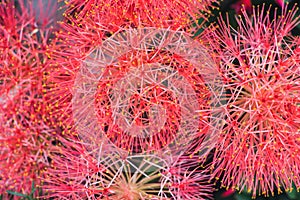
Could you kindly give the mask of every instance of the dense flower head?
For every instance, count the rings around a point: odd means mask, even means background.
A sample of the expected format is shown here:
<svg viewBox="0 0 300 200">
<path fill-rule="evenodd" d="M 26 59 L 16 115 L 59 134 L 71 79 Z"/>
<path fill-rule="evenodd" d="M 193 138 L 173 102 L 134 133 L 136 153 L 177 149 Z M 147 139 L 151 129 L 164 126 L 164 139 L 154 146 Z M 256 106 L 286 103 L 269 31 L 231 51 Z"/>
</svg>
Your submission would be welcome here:
<svg viewBox="0 0 300 200">
<path fill-rule="evenodd" d="M 84 156 L 72 151 L 72 142 L 66 142 L 51 158 L 53 164 L 47 171 L 49 177 L 45 179 L 45 187 L 49 192 L 49 197 L 60 197 L 83 199 L 87 198 L 130 199 L 169 199 L 192 198 L 203 199 L 210 198 L 211 185 L 205 183 L 210 177 L 199 168 L 201 158 L 212 148 L 212 137 L 216 131 L 212 124 L 216 123 L 211 114 L 212 106 L 218 103 L 214 101 L 219 88 L 215 87 L 219 78 L 213 62 L 207 54 L 203 46 L 193 40 L 182 31 L 173 31 L 166 29 L 150 28 L 139 29 L 125 29 L 113 35 L 105 40 L 98 46 L 84 59 L 80 59 L 76 62 L 80 66 L 60 66 L 54 67 L 47 80 L 51 87 L 49 99 L 52 103 L 54 112 L 65 125 L 64 130 L 66 137 L 77 135 L 82 149 L 78 153 L 85 152 Z M 90 169 L 96 169 L 100 167 L 103 171 L 91 175 L 87 174 Z M 88 163 L 83 167 L 85 160 L 94 160 L 93 163 Z M 70 169 L 70 174 L 59 173 Z M 171 168 L 172 173 L 167 172 Z M 187 163 L 191 164 L 189 168 Z"/>
<path fill-rule="evenodd" d="M 46 106 L 43 101 L 43 88 L 45 65 L 48 59 L 47 52 L 52 30 L 51 22 L 44 16 L 43 21 L 36 19 L 36 12 L 37 8 L 29 1 L 20 0 L 16 1 L 8 1 L 0 2 L 0 186 L 0 191 L 11 190 L 29 194 L 31 190 L 31 182 L 39 183 L 36 179 L 39 173 L 35 170 L 42 170 L 47 163 L 46 155 L 47 153 L 48 138 L 45 133 L 55 132 L 55 129 L 47 124 L 45 118 L 45 114 Z"/>
<path fill-rule="evenodd" d="M 51 158 L 52 166 L 47 169 L 48 176 L 45 180 L 45 187 L 50 197 L 60 198 L 87 199 L 105 198 L 110 199 L 170 199 L 193 198 L 192 190 L 197 199 L 205 198 L 212 185 L 207 184 L 208 175 L 203 173 L 192 158 L 206 154 L 213 146 L 210 142 L 217 129 L 212 125 L 217 123 L 211 112 L 218 101 L 218 74 L 212 61 L 203 46 L 191 38 L 190 34 L 170 26 L 163 26 L 147 23 L 143 24 L 150 27 L 131 26 L 130 22 L 118 21 L 111 17 L 107 10 L 115 8 L 117 17 L 120 7 L 110 6 L 92 16 L 88 12 L 80 16 L 68 11 L 66 15 L 67 20 L 62 23 L 63 30 L 56 32 L 57 39 L 51 48 L 51 72 L 47 74 L 47 92 L 45 97 L 50 104 L 49 109 L 50 118 L 58 119 L 61 124 L 65 137 L 78 136 L 81 147 L 73 147 L 71 141 L 56 147 L 58 151 Z M 185 160 L 180 163 L 192 163 L 195 168 L 182 167 L 174 161 L 185 152 Z M 172 176 L 166 172 L 173 164 L 179 173 Z M 85 5 L 76 8 L 84 12 Z M 102 171 L 92 173 L 91 170 L 97 169 Z M 114 23 L 124 23 L 125 25 L 118 24 L 110 26 Z M 131 10 L 130 13 L 140 12 Z"/>
<path fill-rule="evenodd" d="M 216 122 L 211 114 L 213 107 L 219 102 L 215 102 L 218 90 L 217 83 L 219 77 L 213 62 L 199 43 L 194 41 L 181 31 L 172 31 L 167 29 L 146 28 L 142 29 L 125 29 L 107 39 L 84 59 L 80 59 L 75 63 L 80 65 L 75 70 L 73 66 L 65 67 L 61 66 L 55 67 L 53 71 L 49 74 L 48 81 L 50 89 L 49 94 L 49 100 L 52 104 L 53 112 L 65 125 L 64 130 L 69 133 L 75 134 L 79 133 L 81 138 L 89 144 L 97 144 L 103 134 L 108 138 L 119 148 L 132 152 L 143 152 L 156 150 L 166 147 L 178 151 L 182 148 L 188 148 L 190 141 L 195 142 L 194 151 L 198 150 L 202 147 L 197 146 L 205 137 L 209 138 L 215 130 L 211 123 Z M 198 137 L 198 142 L 192 140 Z"/>
<path fill-rule="evenodd" d="M 299 153 L 300 147 L 300 93 L 299 38 L 292 36 L 290 32 L 299 22 L 299 18 L 295 15 L 297 11 L 295 7 L 289 10 L 285 4 L 279 17 L 271 20 L 270 9 L 264 6 L 253 9 L 253 15 L 248 16 L 245 10 L 242 10 L 242 14 L 237 20 L 238 28 L 234 29 L 229 26 L 228 21 L 221 20 L 219 27 L 210 30 L 211 42 L 216 59 L 219 63 L 219 71 L 222 76 L 226 93 L 221 100 L 222 104 L 218 109 L 226 115 L 223 124 L 223 130 L 218 139 L 214 161 L 214 174 L 221 182 L 224 187 L 252 191 L 253 196 L 270 194 L 277 189 L 280 193 L 282 188 L 290 191 L 293 182 L 299 189 L 300 185 L 299 173 L 300 165 Z M 275 18 L 279 11 L 275 9 Z"/>
</svg>

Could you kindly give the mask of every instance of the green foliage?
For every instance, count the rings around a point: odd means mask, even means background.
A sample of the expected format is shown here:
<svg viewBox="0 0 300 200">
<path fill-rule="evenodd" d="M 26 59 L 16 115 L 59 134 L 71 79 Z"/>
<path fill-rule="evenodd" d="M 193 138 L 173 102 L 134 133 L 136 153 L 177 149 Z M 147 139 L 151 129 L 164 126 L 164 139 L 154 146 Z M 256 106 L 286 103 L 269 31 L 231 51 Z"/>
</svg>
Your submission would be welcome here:
<svg viewBox="0 0 300 200">
<path fill-rule="evenodd" d="M 292 190 L 286 193 L 286 195 L 287 195 L 289 199 L 293 200 L 297 200 L 300 199 L 300 192 L 298 192 L 296 187 L 293 183 L 293 187 Z"/>
<path fill-rule="evenodd" d="M 7 193 L 13 196 L 15 196 L 24 197 L 21 199 L 28 200 L 35 200 L 34 196 L 35 190 L 36 192 L 36 188 L 33 181 L 32 183 L 31 190 L 30 194 L 23 194 L 21 193 L 8 190 Z M 2 200 L 2 196 L 1 194 L 0 200 Z"/>
</svg>

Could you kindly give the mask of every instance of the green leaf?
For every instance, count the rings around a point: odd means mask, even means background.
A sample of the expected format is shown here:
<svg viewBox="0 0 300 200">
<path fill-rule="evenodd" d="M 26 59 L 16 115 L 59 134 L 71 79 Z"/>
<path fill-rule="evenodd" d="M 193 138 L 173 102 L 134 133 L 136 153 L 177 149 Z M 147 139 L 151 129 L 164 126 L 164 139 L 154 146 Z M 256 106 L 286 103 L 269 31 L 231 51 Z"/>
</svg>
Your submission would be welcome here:
<svg viewBox="0 0 300 200">
<path fill-rule="evenodd" d="M 34 181 L 32 181 L 31 191 L 34 191 L 35 186 L 34 185 Z"/>
<path fill-rule="evenodd" d="M 38 188 L 39 197 L 40 196 L 44 195 L 43 194 L 43 192 L 41 188 Z"/>
<path fill-rule="evenodd" d="M 31 196 L 26 196 L 26 199 L 30 200 L 34 200 L 35 199 Z"/>
<path fill-rule="evenodd" d="M 32 183 L 30 196 L 33 198 L 33 195 L 36 190 L 35 186 L 34 181 Z"/>
<path fill-rule="evenodd" d="M 20 193 L 8 190 L 7 193 L 13 195 L 23 197 L 27 197 L 27 195 Z"/>
<path fill-rule="evenodd" d="M 300 198 L 298 198 L 299 192 L 298 194 L 297 189 L 294 183 L 293 182 L 293 186 L 291 190 L 292 191 L 287 191 L 286 194 L 290 199 L 295 200 Z"/>
<path fill-rule="evenodd" d="M 291 192 L 286 192 L 287 196 L 291 199 L 294 200 L 295 199 L 296 200 L 297 198 L 297 191 L 293 189 L 293 191 Z"/>
</svg>

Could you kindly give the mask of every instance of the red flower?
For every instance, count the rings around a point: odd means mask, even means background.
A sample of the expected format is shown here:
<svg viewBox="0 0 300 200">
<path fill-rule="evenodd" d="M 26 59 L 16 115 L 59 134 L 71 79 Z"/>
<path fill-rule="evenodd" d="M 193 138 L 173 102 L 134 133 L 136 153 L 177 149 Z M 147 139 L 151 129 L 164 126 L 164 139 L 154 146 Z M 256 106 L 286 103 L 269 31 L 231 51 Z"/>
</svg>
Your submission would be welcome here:
<svg viewBox="0 0 300 200">
<path fill-rule="evenodd" d="M 142 29 L 125 29 L 107 39 L 84 60 L 79 53 L 70 56 L 75 61 L 67 65 L 70 60 L 65 59 L 65 52 L 54 54 L 56 60 L 61 60 L 59 67 L 55 67 L 49 75 L 48 82 L 51 89 L 48 94 L 50 100 L 53 104 L 51 112 L 57 116 L 64 126 L 65 131 L 74 134 L 79 133 L 80 137 L 89 144 L 91 149 L 105 136 L 119 148 L 135 153 L 148 152 L 165 148 L 170 148 L 178 152 L 182 149 L 189 148 L 193 151 L 197 151 L 204 147 L 200 144 L 206 136 L 211 137 L 211 133 L 205 134 L 213 127 L 209 124 L 214 122 L 211 112 L 210 106 L 216 104 L 214 97 L 218 91 L 213 91 L 217 83 L 218 75 L 214 65 L 199 43 L 193 41 L 183 32 L 152 28 Z M 187 48 L 188 53 L 182 49 Z"/>
<path fill-rule="evenodd" d="M 53 29 L 48 22 L 43 24 L 36 18 L 34 6 L 31 2 L 20 0 L 18 1 L 3 1 L 0 4 L 0 193 L 4 194 L 5 189 L 28 194 L 31 192 L 31 181 L 37 185 L 41 184 L 37 177 L 41 175 L 44 167 L 48 163 L 47 158 L 47 147 L 49 144 L 47 134 L 56 130 L 45 122 L 47 113 L 45 113 L 46 106 L 43 101 L 43 87 L 46 58 L 50 36 Z"/>
<path fill-rule="evenodd" d="M 180 197 L 191 196 L 189 189 L 197 190 L 208 177 L 188 169 L 180 171 L 181 178 L 175 180 L 182 181 L 180 188 L 173 191 L 164 187 L 170 184 L 170 177 L 165 183 L 159 175 L 170 167 L 173 161 L 184 152 L 194 153 L 200 150 L 203 156 L 213 146 L 203 146 L 202 141 L 209 143 L 214 127 L 210 124 L 215 122 L 210 104 L 215 105 L 215 86 L 218 80 L 218 74 L 209 56 L 201 45 L 190 38 L 188 33 L 178 29 L 190 28 L 186 14 L 167 8 L 167 1 L 154 2 L 150 5 L 146 2 L 137 6 L 134 2 L 110 1 L 106 4 L 102 1 L 92 4 L 70 3 L 71 7 L 66 13 L 68 21 L 63 24 L 64 31 L 57 32 L 56 49 L 50 54 L 52 70 L 47 78 L 47 100 L 52 103 L 51 115 L 61 122 L 64 132 L 79 136 L 85 155 L 74 153 L 80 160 L 74 158 L 68 149 L 58 150 L 62 156 L 52 158 L 55 167 L 48 169 L 49 176 L 46 180 L 50 196 L 57 197 L 64 196 L 71 198 L 99 198 L 126 199 L 166 199 L 175 194 Z M 86 173 L 91 165 L 93 169 L 95 165 L 106 171 L 90 175 Z M 198 198 L 206 195 L 209 189 L 197 193 Z M 166 17 L 157 9 L 156 4 L 166 11 Z M 85 160 L 97 159 L 97 164 L 91 164 Z M 83 168 L 75 166 L 79 162 L 87 165 Z M 188 2 L 183 3 L 187 8 L 193 10 Z M 153 169 L 153 173 L 143 171 Z M 68 171 L 61 176 L 62 171 Z M 178 16 L 184 18 L 179 21 Z M 132 173 L 132 169 L 138 170 Z M 193 185 L 194 180 L 197 184 Z"/>
<path fill-rule="evenodd" d="M 246 189 L 253 192 L 253 196 L 271 193 L 277 188 L 280 193 L 281 188 L 290 189 L 293 181 L 300 188 L 299 170 L 300 166 L 300 160 L 298 154 L 300 150 L 300 118 L 299 111 L 300 93 L 299 38 L 291 36 L 290 32 L 299 22 L 299 17 L 295 17 L 296 7 L 289 11 L 285 5 L 280 18 L 271 21 L 268 15 L 264 15 L 270 11 L 264 7 L 253 10 L 253 17 L 249 17 L 244 9 L 242 13 L 244 17 L 236 19 L 239 25 L 237 30 L 232 30 L 226 22 L 222 21 L 220 27 L 212 31 L 210 40 L 216 57 L 219 62 L 219 70 L 223 77 L 225 89 L 227 90 L 222 99 L 223 104 L 218 109 L 224 115 L 223 132 L 219 134 L 214 162 L 214 175 L 221 180 L 224 187 L 240 190 Z"/>
</svg>

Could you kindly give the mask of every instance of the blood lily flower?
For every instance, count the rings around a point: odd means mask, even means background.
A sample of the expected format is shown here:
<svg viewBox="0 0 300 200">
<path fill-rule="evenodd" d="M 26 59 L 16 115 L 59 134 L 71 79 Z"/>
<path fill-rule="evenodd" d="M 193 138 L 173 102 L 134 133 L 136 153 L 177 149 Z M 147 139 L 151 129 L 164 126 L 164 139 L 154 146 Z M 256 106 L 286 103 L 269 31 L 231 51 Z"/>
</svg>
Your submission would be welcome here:
<svg viewBox="0 0 300 200">
<path fill-rule="evenodd" d="M 131 28 L 122 30 L 103 41 L 101 45 L 95 46 L 88 56 L 80 58 L 81 54 L 68 55 L 63 52 L 54 53 L 53 71 L 48 75 L 49 91 L 48 96 L 53 108 L 51 112 L 65 125 L 64 130 L 69 133 L 78 134 L 89 144 L 98 144 L 97 140 L 102 138 L 103 134 L 107 137 L 119 148 L 132 152 L 146 152 L 171 147 L 180 151 L 177 147 L 188 148 L 190 141 L 198 137 L 199 142 L 194 144 L 194 152 L 201 149 L 197 146 L 207 135 L 208 130 L 215 128 L 209 124 L 214 123 L 211 113 L 211 105 L 217 104 L 215 100 L 217 95 L 218 74 L 213 62 L 200 44 L 194 41 L 184 31 L 174 31 L 167 29 L 158 29 L 152 28 L 135 29 Z"/>
<path fill-rule="evenodd" d="M 101 173 L 87 174 L 79 169 L 77 175 L 67 174 L 62 180 L 57 170 L 73 169 L 71 161 L 55 162 L 61 158 L 53 157 L 54 166 L 48 169 L 49 177 L 47 186 L 52 196 L 63 194 L 71 198 L 80 198 L 145 199 L 176 199 L 173 195 L 184 198 L 192 195 L 187 188 L 198 189 L 207 178 L 188 168 L 180 171 L 180 178 L 172 179 L 175 185 L 181 182 L 180 187 L 174 190 L 168 187 L 172 185 L 171 178 L 162 179 L 159 174 L 168 169 L 172 162 L 167 159 L 175 160 L 185 152 L 192 153 L 199 151 L 204 155 L 213 145 L 203 147 L 202 141 L 209 141 L 216 130 L 213 124 L 215 119 L 211 115 L 211 105 L 219 104 L 215 100 L 218 93 L 215 86 L 220 81 L 215 66 L 203 46 L 192 39 L 184 29 L 189 29 L 190 22 L 183 25 L 177 23 L 185 23 L 185 18 L 178 20 L 178 10 L 172 10 L 166 6 L 166 19 L 162 20 L 160 11 L 154 6 L 142 1 L 144 5 L 125 1 L 110 1 L 106 4 L 102 1 L 98 1 L 94 4 L 81 5 L 80 1 L 71 2 L 67 5 L 72 5 L 65 14 L 68 20 L 61 25 L 66 30 L 57 33 L 56 49 L 49 55 L 52 59 L 51 66 L 52 70 L 47 77 L 48 101 L 52 103 L 51 114 L 63 124 L 63 129 L 67 135 L 77 135 L 85 151 L 84 155 L 94 159 L 99 167 L 104 169 Z M 208 190 L 204 185 L 202 193 L 196 193 L 200 197 L 204 196 Z M 69 159 L 72 153 L 64 155 L 61 150 L 62 159 Z M 157 5 L 164 5 L 168 1 L 159 1 Z M 181 5 L 187 4 L 192 9 L 188 0 Z M 106 153 L 99 157 L 104 148 Z M 55 182 L 55 187 L 51 185 L 51 180 Z M 78 170 L 74 165 L 74 173 Z M 84 159 L 77 162 L 85 162 Z"/>
<path fill-rule="evenodd" d="M 51 80 L 69 87 L 72 92 L 63 101 L 55 100 L 61 106 L 68 105 L 72 108 L 69 115 L 74 122 L 69 124 L 71 132 L 78 136 L 86 153 L 82 156 L 88 156 L 97 160 L 97 165 L 105 169 L 103 172 L 91 176 L 79 171 L 80 177 L 67 181 L 72 174 L 66 174 L 66 179 L 58 179 L 58 166 L 72 169 L 72 158 L 69 162 L 60 160 L 54 156 L 51 161 L 56 163 L 48 169 L 49 175 L 47 189 L 55 191 L 49 195 L 62 194 L 74 198 L 93 198 L 97 196 L 121 199 L 173 199 L 191 197 L 191 189 L 200 199 L 208 196 L 211 186 L 205 182 L 208 176 L 201 173 L 198 166 L 192 170 L 192 166 L 183 168 L 178 164 L 175 168 L 180 168 L 177 175 L 170 177 L 166 171 L 182 156 L 183 152 L 192 153 L 200 151 L 202 156 L 208 152 L 212 147 L 210 143 L 215 130 L 211 123 L 215 122 L 211 114 L 211 105 L 217 92 L 213 90 L 219 79 L 218 74 L 213 63 L 200 44 L 192 40 L 183 31 L 173 31 L 165 29 L 145 28 L 142 29 L 126 29 L 113 35 L 106 40 L 87 57 L 82 62 L 74 80 L 69 82 L 54 76 Z M 181 163 L 187 163 L 198 164 L 188 154 Z M 68 154 L 62 158 L 69 159 L 72 153 Z M 60 181 L 52 186 L 50 181 Z M 159 177 L 161 173 L 166 173 L 164 178 Z M 85 196 L 92 191 L 92 196 Z M 143 171 L 151 169 L 149 173 Z M 82 183 L 92 184 L 88 186 Z M 65 192 L 59 189 L 64 188 Z"/>
<path fill-rule="evenodd" d="M 266 14 L 272 9 L 263 7 L 253 9 L 253 16 L 249 17 L 244 9 L 242 15 L 237 21 L 239 26 L 237 30 L 231 28 L 226 21 L 221 21 L 219 27 L 212 31 L 210 40 L 213 45 L 214 52 L 219 63 L 219 70 L 222 75 L 227 94 L 222 97 L 223 104 L 218 108 L 226 115 L 223 125 L 223 130 L 218 139 L 214 161 L 214 176 L 219 179 L 224 187 L 240 190 L 246 189 L 254 194 L 252 196 L 273 194 L 276 188 L 280 193 L 283 188 L 290 191 L 293 183 L 300 188 L 300 180 L 299 176 L 300 164 L 299 154 L 300 148 L 300 94 L 299 37 L 292 36 L 290 32 L 299 22 L 299 17 L 296 17 L 296 8 L 289 10 L 284 6 L 279 18 L 273 20 Z"/>
<path fill-rule="evenodd" d="M 41 174 L 44 167 L 47 163 L 47 146 L 49 143 L 46 133 L 55 132 L 54 128 L 48 125 L 45 121 L 45 105 L 43 101 L 43 87 L 45 64 L 47 61 L 47 50 L 51 35 L 52 29 L 50 22 L 46 21 L 40 22 L 36 17 L 35 9 L 32 2 L 23 0 L 13 1 L 0 1 L 0 193 L 5 194 L 6 190 L 29 194 L 31 191 L 31 183 L 40 184 L 37 178 Z"/>
</svg>

